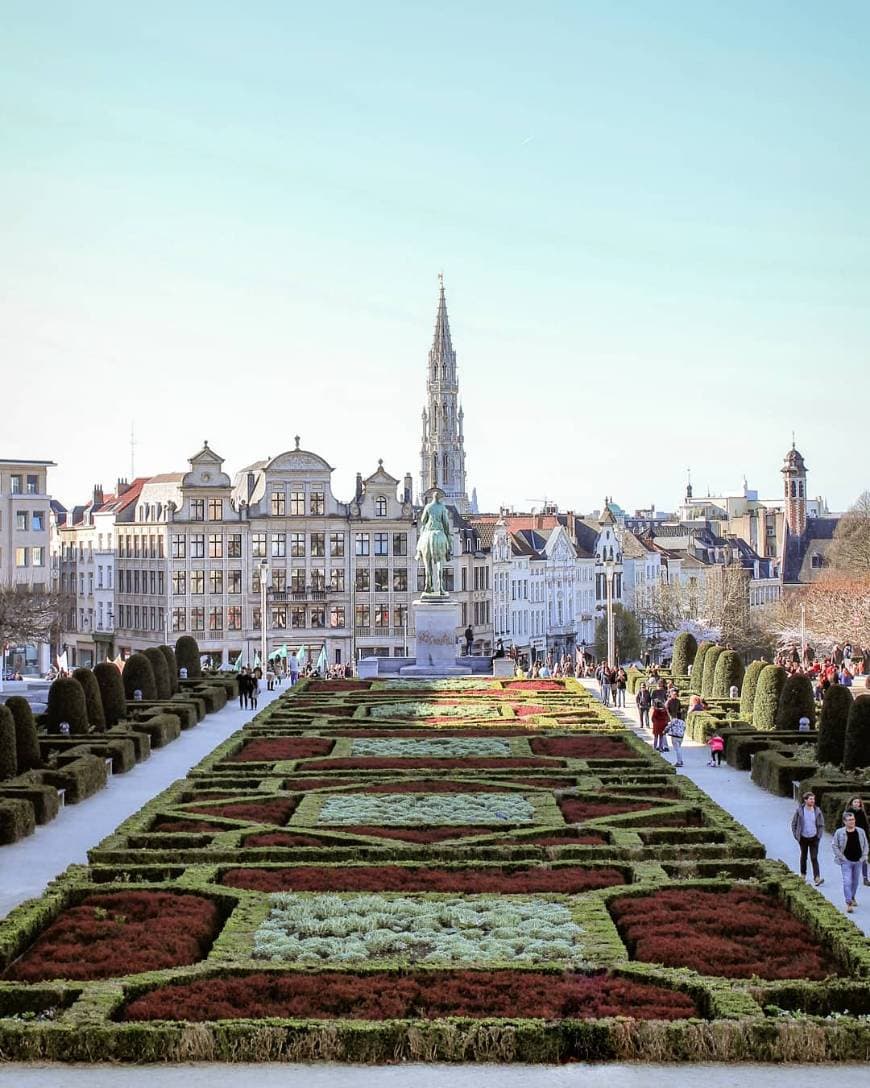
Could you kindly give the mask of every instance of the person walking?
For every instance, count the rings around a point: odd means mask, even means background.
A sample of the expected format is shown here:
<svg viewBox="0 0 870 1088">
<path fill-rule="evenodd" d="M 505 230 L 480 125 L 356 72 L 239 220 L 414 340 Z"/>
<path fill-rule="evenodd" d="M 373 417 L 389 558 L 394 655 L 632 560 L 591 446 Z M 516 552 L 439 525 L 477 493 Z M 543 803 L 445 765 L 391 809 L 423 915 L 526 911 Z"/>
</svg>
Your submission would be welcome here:
<svg viewBox="0 0 870 1088">
<path fill-rule="evenodd" d="M 686 729 L 686 724 L 680 717 L 671 717 L 665 730 L 664 736 L 671 738 L 671 742 L 675 753 L 675 765 L 678 769 L 684 766 L 681 749 Z"/>
<path fill-rule="evenodd" d="M 861 796 L 851 798 L 845 812 L 854 812 L 856 823 L 856 827 L 862 829 L 870 842 L 870 824 Z M 870 887 L 870 879 L 868 879 L 868 863 L 866 858 L 862 864 L 862 872 L 863 884 Z"/>
<path fill-rule="evenodd" d="M 651 698 L 649 690 L 644 682 L 637 689 L 636 702 L 640 719 L 640 724 L 641 728 L 650 728 L 650 716 Z"/>
<path fill-rule="evenodd" d="M 824 820 L 821 811 L 816 805 L 816 797 L 810 790 L 802 794 L 801 805 L 797 807 L 791 821 L 791 831 L 800 848 L 800 874 L 805 880 L 807 875 L 807 860 L 808 854 L 812 867 L 814 883 L 818 887 L 825 882 L 820 874 L 818 851 L 824 829 Z"/>
<path fill-rule="evenodd" d="M 465 644 L 465 656 L 470 656 L 474 635 L 472 627 L 469 625 L 465 630 L 464 634 Z"/>
<path fill-rule="evenodd" d="M 661 700 L 654 700 L 651 717 L 652 721 L 653 745 L 654 750 L 661 752 L 668 750 L 664 734 L 669 722 L 669 718 L 667 713 Z"/>
<path fill-rule="evenodd" d="M 605 663 L 601 668 L 601 675 L 600 680 L 602 696 L 602 700 L 605 706 L 609 706 L 611 701 L 611 674 L 609 665 Z"/>
<path fill-rule="evenodd" d="M 625 708 L 626 702 L 627 674 L 621 666 L 616 673 L 615 681 L 616 695 L 616 706 Z"/>
<path fill-rule="evenodd" d="M 862 864 L 868 861 L 868 839 L 863 829 L 857 827 L 855 813 L 851 811 L 845 811 L 843 815 L 843 825 L 835 831 L 832 840 L 832 848 L 836 862 L 841 866 L 844 894 L 847 912 L 852 913 L 857 905 L 857 891 L 861 878 Z"/>
<path fill-rule="evenodd" d="M 250 679 L 248 669 L 245 668 L 241 670 L 238 680 L 239 696 L 239 702 L 240 708 L 247 708 L 248 704 L 250 688 Z"/>
<path fill-rule="evenodd" d="M 297 684 L 299 677 L 299 662 L 295 650 L 292 650 L 287 660 L 287 665 L 289 673 L 291 687 Z"/>
<path fill-rule="evenodd" d="M 725 747 L 725 741 L 719 733 L 715 731 L 708 741 L 711 757 L 708 766 L 720 767 Z"/>
<path fill-rule="evenodd" d="M 682 718 L 682 707 L 676 687 L 671 686 L 667 693 L 667 698 L 665 704 L 665 708 L 668 712 L 669 716 L 673 718 Z"/>
</svg>

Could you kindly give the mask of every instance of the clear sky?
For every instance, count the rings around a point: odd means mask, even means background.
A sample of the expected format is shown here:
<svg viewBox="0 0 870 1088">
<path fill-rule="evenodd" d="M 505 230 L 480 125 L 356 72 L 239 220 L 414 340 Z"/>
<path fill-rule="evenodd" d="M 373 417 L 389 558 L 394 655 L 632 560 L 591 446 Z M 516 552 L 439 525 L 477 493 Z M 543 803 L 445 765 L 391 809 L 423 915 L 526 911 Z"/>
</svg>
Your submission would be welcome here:
<svg viewBox="0 0 870 1088">
<path fill-rule="evenodd" d="M 599 506 L 606 492 L 624 506 L 675 507 L 690 464 L 697 494 L 739 486 L 744 474 L 763 493 L 780 493 L 779 468 L 793 432 L 810 468 L 809 490 L 842 509 L 868 485 L 866 424 L 870 335 L 870 4 L 764 0 L 657 2 L 377 2 L 40 2 L 0 2 L 0 456 L 54 459 L 53 490 L 68 506 L 130 471 L 129 427 L 135 419 L 137 475 L 180 470 L 206 437 L 230 470 L 293 446 L 294 433 L 338 467 L 332 482 L 339 497 L 350 497 L 355 471 L 419 472 L 420 420 L 440 269 L 444 272 L 465 417 L 468 476 L 485 508 L 532 506 L 545 497 L 580 511 Z"/>
</svg>

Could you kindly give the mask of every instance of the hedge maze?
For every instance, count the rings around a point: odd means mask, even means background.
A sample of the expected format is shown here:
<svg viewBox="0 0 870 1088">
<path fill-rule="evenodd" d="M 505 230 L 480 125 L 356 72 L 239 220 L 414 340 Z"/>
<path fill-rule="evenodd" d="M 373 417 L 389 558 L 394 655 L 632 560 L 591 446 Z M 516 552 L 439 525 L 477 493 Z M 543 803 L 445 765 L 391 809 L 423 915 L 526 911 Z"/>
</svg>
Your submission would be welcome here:
<svg viewBox="0 0 870 1088">
<path fill-rule="evenodd" d="M 469 681 L 307 681 L 285 694 L 89 852 L 89 865 L 72 867 L 38 899 L 21 905 L 0 926 L 0 1053 L 5 1059 L 87 1061 L 435 1061 L 708 1060 L 825 1061 L 870 1058 L 870 946 L 853 925 L 781 864 L 765 861 L 762 847 L 745 829 L 629 732 L 574 681 Z"/>
</svg>

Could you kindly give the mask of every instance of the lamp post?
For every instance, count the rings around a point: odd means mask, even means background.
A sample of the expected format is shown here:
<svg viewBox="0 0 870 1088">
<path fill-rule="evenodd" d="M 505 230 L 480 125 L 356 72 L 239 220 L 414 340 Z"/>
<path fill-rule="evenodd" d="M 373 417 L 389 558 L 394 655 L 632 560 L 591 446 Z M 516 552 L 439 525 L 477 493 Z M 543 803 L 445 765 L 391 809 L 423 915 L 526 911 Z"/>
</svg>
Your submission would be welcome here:
<svg viewBox="0 0 870 1088">
<path fill-rule="evenodd" d="M 261 659 L 260 666 L 264 674 L 266 670 L 267 640 L 266 626 L 267 590 L 267 579 L 269 572 L 269 563 L 264 557 L 259 563 L 260 577 L 261 611 L 261 651 L 260 655 Z"/>
<path fill-rule="evenodd" d="M 800 604 L 800 614 L 801 620 L 800 624 L 801 642 L 801 665 L 805 664 L 806 660 L 806 627 L 805 620 L 806 608 L 804 604 Z"/>
<path fill-rule="evenodd" d="M 605 564 L 606 594 L 607 651 L 607 662 L 610 667 L 615 667 L 615 637 L 613 603 L 613 584 L 615 564 L 612 560 L 607 560 Z"/>
</svg>

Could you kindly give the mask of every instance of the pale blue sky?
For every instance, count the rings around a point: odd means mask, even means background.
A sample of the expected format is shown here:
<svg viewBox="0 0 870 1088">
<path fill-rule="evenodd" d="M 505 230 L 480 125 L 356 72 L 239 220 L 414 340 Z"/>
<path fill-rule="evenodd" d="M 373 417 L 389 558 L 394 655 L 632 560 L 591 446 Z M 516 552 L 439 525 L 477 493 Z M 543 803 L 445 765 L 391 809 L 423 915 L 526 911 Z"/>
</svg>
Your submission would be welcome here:
<svg viewBox="0 0 870 1088">
<path fill-rule="evenodd" d="M 335 491 L 348 498 L 355 471 L 419 472 L 420 418 L 439 271 L 444 270 L 466 422 L 467 467 L 485 509 L 547 497 L 579 510 L 599 506 L 605 491 L 629 509 L 650 502 L 673 509 L 691 463 L 696 492 L 749 484 L 778 495 L 781 461 L 794 429 L 810 470 L 809 490 L 845 507 L 868 483 L 864 414 L 870 341 L 870 6 L 863 2 L 438 3 L 41 3 L 1 0 L 0 15 L 0 354 L 3 370 L 3 454 L 58 460 L 53 489 L 68 505 L 130 470 L 129 429 L 136 418 L 138 474 L 180 469 L 206 436 L 231 470 L 291 446 L 294 433 L 336 465 Z"/>
</svg>

